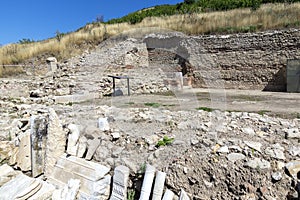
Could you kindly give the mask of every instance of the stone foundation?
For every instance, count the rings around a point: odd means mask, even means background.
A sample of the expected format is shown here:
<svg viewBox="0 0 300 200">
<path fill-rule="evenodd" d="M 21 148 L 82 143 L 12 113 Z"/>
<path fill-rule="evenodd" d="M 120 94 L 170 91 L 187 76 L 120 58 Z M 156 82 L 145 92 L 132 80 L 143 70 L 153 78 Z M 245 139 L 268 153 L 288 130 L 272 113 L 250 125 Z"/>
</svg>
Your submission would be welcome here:
<svg viewBox="0 0 300 200">
<path fill-rule="evenodd" d="M 224 88 L 243 89 L 256 89 L 270 91 L 286 91 L 286 69 L 287 59 L 300 59 L 300 52 L 298 51 L 300 43 L 300 34 L 298 29 L 288 29 L 290 30 L 272 31 L 256 33 L 249 33 L 225 35 L 217 35 L 190 37 L 177 36 L 179 41 L 187 41 L 192 40 L 198 47 L 188 46 L 189 55 L 180 55 L 171 48 L 154 48 L 160 37 L 149 37 L 144 41 L 148 44 L 149 56 L 149 64 L 167 64 L 176 71 L 176 67 L 181 66 L 184 75 L 194 78 L 194 87 L 210 87 L 208 80 L 212 70 L 219 75 L 218 79 L 223 80 Z M 193 66 L 189 66 L 191 55 L 193 55 Z M 184 73 L 184 69 L 191 73 Z M 171 36 L 164 36 L 167 38 Z"/>
</svg>

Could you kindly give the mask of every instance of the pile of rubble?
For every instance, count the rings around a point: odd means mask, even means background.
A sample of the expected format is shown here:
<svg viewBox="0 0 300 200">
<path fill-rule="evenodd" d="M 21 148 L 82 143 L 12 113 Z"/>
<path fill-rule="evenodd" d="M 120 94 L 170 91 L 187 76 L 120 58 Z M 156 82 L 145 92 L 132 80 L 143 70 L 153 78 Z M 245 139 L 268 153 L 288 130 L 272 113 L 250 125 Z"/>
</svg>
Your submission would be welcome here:
<svg viewBox="0 0 300 200">
<path fill-rule="evenodd" d="M 77 107 L 57 104 L 54 109 L 41 105 L 22 105 L 9 104 L 1 101 L 1 107 L 12 113 L 2 113 L 1 128 L 1 160 L 12 166 L 14 171 L 6 165 L 2 165 L 4 174 L 0 177 L 3 191 L 17 182 L 23 183 L 25 188 L 12 191 L 11 195 L 18 197 L 31 194 L 51 195 L 54 199 L 59 196 L 70 195 L 83 199 L 92 197 L 106 199 L 110 198 L 115 182 L 111 177 L 115 176 L 119 167 L 124 168 L 129 177 L 123 179 L 125 188 L 135 191 L 136 197 L 143 194 L 143 188 L 142 179 L 147 179 L 147 168 L 151 169 L 150 164 L 159 173 L 165 174 L 165 195 L 169 196 L 172 192 L 178 195 L 187 193 L 190 198 L 199 199 L 255 199 L 259 198 L 266 199 L 297 199 L 299 195 L 300 147 L 299 143 L 300 135 L 298 119 L 282 119 L 254 113 L 239 112 L 203 111 L 172 111 L 159 108 L 120 108 L 107 106 L 81 105 Z M 165 138 L 175 139 L 170 144 L 158 145 Z M 35 178 L 24 177 L 20 171 Z M 15 115 L 15 120 L 6 117 Z M 149 191 L 153 197 L 157 193 Z M 43 194 L 44 188 L 47 193 Z"/>
</svg>

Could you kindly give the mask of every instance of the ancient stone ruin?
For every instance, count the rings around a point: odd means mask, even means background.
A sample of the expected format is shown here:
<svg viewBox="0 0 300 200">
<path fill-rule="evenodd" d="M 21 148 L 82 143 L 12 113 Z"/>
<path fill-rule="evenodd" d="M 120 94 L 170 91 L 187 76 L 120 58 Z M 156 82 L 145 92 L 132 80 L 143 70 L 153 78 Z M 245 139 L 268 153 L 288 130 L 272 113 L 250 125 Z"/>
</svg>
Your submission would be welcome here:
<svg viewBox="0 0 300 200">
<path fill-rule="evenodd" d="M 148 34 L 137 37 L 130 35 L 117 37 L 104 41 L 96 49 L 65 61 L 58 61 L 52 57 L 48 58 L 44 66 L 38 66 L 34 73 L 28 73 L 21 76 L 0 79 L 0 199 L 109 199 L 114 200 L 131 199 L 152 200 L 192 199 L 299 199 L 300 187 L 299 177 L 300 165 L 299 95 L 295 93 L 262 93 L 261 90 L 274 91 L 285 91 L 290 89 L 287 85 L 295 76 L 287 72 L 296 72 L 299 55 L 299 30 L 288 29 L 286 30 L 239 34 L 190 37 L 176 32 Z M 130 77 L 130 95 L 114 96 L 112 76 Z M 127 89 L 126 79 L 117 79 L 114 88 L 125 94 Z"/>
</svg>

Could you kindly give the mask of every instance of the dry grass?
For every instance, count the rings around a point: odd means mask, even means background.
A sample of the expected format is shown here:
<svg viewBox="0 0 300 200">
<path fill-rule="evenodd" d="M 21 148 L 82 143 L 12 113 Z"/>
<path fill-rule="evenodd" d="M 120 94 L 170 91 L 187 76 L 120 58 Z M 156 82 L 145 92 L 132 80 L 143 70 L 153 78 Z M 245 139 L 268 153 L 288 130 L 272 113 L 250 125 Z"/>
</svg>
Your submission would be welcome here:
<svg viewBox="0 0 300 200">
<path fill-rule="evenodd" d="M 21 66 L 10 66 L 8 67 L 0 66 L 0 77 L 7 77 L 12 76 L 18 74 L 25 73 L 24 68 Z"/>
<path fill-rule="evenodd" d="M 89 24 L 77 31 L 63 36 L 60 41 L 56 38 L 49 39 L 41 42 L 37 42 L 29 44 L 12 44 L 0 48 L 0 65 L 21 63 L 30 58 L 40 55 L 56 56 L 59 60 L 68 58 L 81 53 L 87 48 L 93 48 L 103 40 L 112 36 L 117 35 L 130 30 L 137 29 L 140 34 L 142 27 L 144 31 L 150 30 L 149 27 L 154 27 L 179 31 L 188 34 L 206 34 L 210 33 L 223 32 L 227 33 L 234 32 L 261 31 L 261 30 L 291 27 L 299 27 L 300 23 L 300 2 L 293 4 L 272 4 L 264 5 L 256 11 L 252 11 L 249 9 L 239 9 L 221 12 L 214 12 L 198 14 L 184 15 L 179 15 L 164 17 L 154 17 L 144 19 L 141 23 L 133 25 L 125 23 L 108 25 L 98 24 Z"/>
<path fill-rule="evenodd" d="M 229 11 L 215 12 L 186 15 L 178 15 L 170 17 L 158 18 L 147 18 L 140 24 L 151 26 L 157 26 L 174 30 L 181 31 L 187 34 L 202 34 L 213 33 L 226 32 L 255 31 L 288 27 L 299 27 L 300 23 L 300 3 L 293 4 L 269 4 L 261 6 L 261 8 L 255 11 L 248 9 L 237 9 Z"/>
</svg>

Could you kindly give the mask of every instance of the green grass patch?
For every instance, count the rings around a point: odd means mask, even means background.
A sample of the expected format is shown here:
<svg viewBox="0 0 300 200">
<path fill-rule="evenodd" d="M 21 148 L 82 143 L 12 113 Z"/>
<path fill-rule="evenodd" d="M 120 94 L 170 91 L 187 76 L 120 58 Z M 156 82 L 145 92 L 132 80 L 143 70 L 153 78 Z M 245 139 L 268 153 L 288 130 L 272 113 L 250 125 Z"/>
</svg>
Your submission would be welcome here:
<svg viewBox="0 0 300 200">
<path fill-rule="evenodd" d="M 157 146 L 156 144 L 157 147 L 169 145 L 173 143 L 174 142 L 174 138 L 169 138 L 168 136 L 164 136 L 162 140 L 158 141 Z"/>
<path fill-rule="evenodd" d="M 132 102 L 128 102 L 124 104 L 130 105 L 134 105 L 136 103 Z"/>
<path fill-rule="evenodd" d="M 200 110 L 206 111 L 209 112 L 211 112 L 215 110 L 213 108 L 205 107 L 200 107 L 195 109 Z"/>
<path fill-rule="evenodd" d="M 272 112 L 268 110 L 260 110 L 257 112 L 259 115 L 263 115 L 269 112 Z"/>
<path fill-rule="evenodd" d="M 173 94 L 175 93 L 170 90 L 164 92 L 152 93 L 155 95 L 170 96 L 174 96 L 174 97 L 177 95 Z"/>
<path fill-rule="evenodd" d="M 262 101 L 262 98 L 258 96 L 243 95 L 238 95 L 236 96 L 232 96 L 232 99 L 238 100 L 251 101 Z"/>
<path fill-rule="evenodd" d="M 133 189 L 129 189 L 127 192 L 127 199 L 130 200 L 134 200 L 135 198 L 135 190 Z"/>
<path fill-rule="evenodd" d="M 153 102 L 148 102 L 143 104 L 146 106 L 153 107 L 153 108 L 157 108 L 161 106 L 161 104 Z"/>
<path fill-rule="evenodd" d="M 225 110 L 230 113 L 235 112 L 244 112 L 240 110 Z"/>
<path fill-rule="evenodd" d="M 175 104 L 163 104 L 163 106 L 169 107 L 173 107 L 177 105 Z"/>
</svg>

